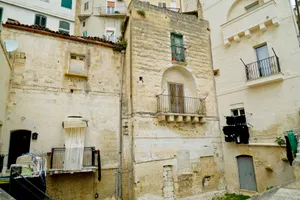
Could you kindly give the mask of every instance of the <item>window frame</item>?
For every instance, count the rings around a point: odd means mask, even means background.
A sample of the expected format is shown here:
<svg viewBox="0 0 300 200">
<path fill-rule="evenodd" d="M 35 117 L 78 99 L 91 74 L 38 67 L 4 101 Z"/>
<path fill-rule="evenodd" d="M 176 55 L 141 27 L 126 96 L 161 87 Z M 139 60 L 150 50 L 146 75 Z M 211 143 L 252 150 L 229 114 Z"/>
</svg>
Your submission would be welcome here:
<svg viewBox="0 0 300 200">
<path fill-rule="evenodd" d="M 158 2 L 158 6 L 162 8 L 167 8 L 167 3 L 165 2 Z"/>
<path fill-rule="evenodd" d="M 105 30 L 105 35 L 106 39 L 115 43 L 116 41 L 116 28 L 112 27 L 107 27 Z M 113 32 L 114 33 L 113 38 L 113 40 L 109 40 L 107 36 L 107 32 Z"/>
<path fill-rule="evenodd" d="M 245 7 L 246 12 L 250 12 L 256 9 L 260 6 L 259 1 L 256 1 L 246 6 Z"/>
<path fill-rule="evenodd" d="M 114 14 L 116 10 L 116 1 L 114 0 L 106 0 L 106 14 Z M 114 2 L 114 7 L 112 7 L 108 6 L 108 2 Z M 110 10 L 112 11 L 109 11 Z"/>
<path fill-rule="evenodd" d="M 235 108 L 230 110 L 233 117 L 234 115 L 235 117 L 238 116 L 245 116 L 245 112 L 246 113 L 244 108 L 242 107 L 240 108 Z M 237 115 L 234 114 L 235 111 L 237 111 Z M 244 114 L 241 114 L 241 112 L 242 110 Z"/>
<path fill-rule="evenodd" d="M 70 34 L 70 23 L 69 22 L 60 20 L 59 23 L 59 27 L 58 31 L 61 33 L 65 33 Z M 61 22 L 67 23 L 69 27 L 69 29 L 61 28 Z"/>
<path fill-rule="evenodd" d="M 70 9 L 72 10 L 73 2 L 73 0 L 61 0 L 61 7 L 65 8 Z M 66 5 L 68 4 L 65 2 L 70 1 L 70 5 Z"/>
<path fill-rule="evenodd" d="M 87 72 L 86 57 L 85 55 L 73 53 L 70 53 L 69 61 L 68 72 L 69 74 L 73 74 L 87 76 Z M 79 60 L 83 61 L 83 73 L 78 72 L 70 70 L 71 66 L 71 62 L 72 58 L 74 60 Z"/>
<path fill-rule="evenodd" d="M 47 23 L 47 17 L 41 14 L 35 14 L 34 24 L 36 25 L 43 26 L 41 27 L 46 27 Z M 44 26 L 40 24 L 42 24 L 42 21 L 43 17 L 45 20 L 45 25 Z M 39 19 L 39 23 L 37 24 L 37 17 L 41 18 Z"/>
<path fill-rule="evenodd" d="M 84 11 L 89 10 L 89 1 L 88 1 L 84 3 Z"/>
<path fill-rule="evenodd" d="M 4 8 L 2 7 L 0 7 L 0 23 L 2 24 L 3 15 L 4 11 Z"/>
</svg>

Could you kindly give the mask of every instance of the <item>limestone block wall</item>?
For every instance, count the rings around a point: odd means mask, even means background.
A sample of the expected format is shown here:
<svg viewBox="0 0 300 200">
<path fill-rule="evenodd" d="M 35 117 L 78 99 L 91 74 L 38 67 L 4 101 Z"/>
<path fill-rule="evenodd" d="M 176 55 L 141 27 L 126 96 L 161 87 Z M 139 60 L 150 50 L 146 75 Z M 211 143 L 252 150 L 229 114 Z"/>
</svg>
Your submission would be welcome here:
<svg viewBox="0 0 300 200">
<path fill-rule="evenodd" d="M 121 54 L 110 48 L 95 44 L 84 43 L 17 29 L 4 27 L 2 31 L 2 39 L 14 39 L 20 44 L 16 53 L 12 55 L 13 70 L 10 97 L 7 114 L 7 125 L 3 132 L 1 152 L 7 154 L 9 149 L 10 131 L 25 129 L 39 134 L 38 139 L 31 141 L 30 152 L 43 156 L 54 147 L 63 147 L 64 141 L 62 123 L 69 115 L 80 115 L 88 121 L 85 138 L 85 147 L 93 147 L 101 150 L 102 174 L 102 181 L 98 182 L 96 173 L 59 175 L 47 176 L 49 195 L 56 199 L 94 199 L 94 195 L 98 193 L 100 199 L 112 198 L 115 194 L 115 171 L 118 165 L 119 127 L 119 103 Z M 70 53 L 78 55 L 85 55 L 88 73 L 86 78 L 65 76 L 69 65 Z M 15 55 L 25 55 L 20 58 Z"/>
<path fill-rule="evenodd" d="M 128 60 L 126 66 L 128 79 L 132 78 L 132 88 L 129 83 L 127 90 L 128 108 L 132 113 L 132 133 L 133 151 L 134 199 L 150 193 L 161 197 L 166 196 L 171 199 L 173 193 L 175 198 L 189 196 L 204 192 L 207 186 L 202 186 L 202 181 L 205 176 L 210 176 L 215 173 L 215 180 L 216 184 L 212 184 L 211 190 L 224 188 L 221 146 L 215 89 L 210 53 L 209 30 L 209 25 L 207 21 L 201 20 L 194 16 L 190 16 L 177 13 L 141 2 L 133 1 L 129 8 L 131 13 L 126 33 L 128 44 L 127 52 Z M 196 98 L 206 98 L 205 102 L 207 111 L 206 124 L 176 123 L 159 122 L 157 112 L 157 95 L 161 94 L 168 95 L 169 91 L 165 84 L 171 80 L 181 82 L 179 77 L 191 77 L 192 81 L 188 80 L 184 83 L 194 83 L 195 91 L 188 94 Z M 172 31 L 183 35 L 184 45 L 186 49 L 186 60 L 185 64 L 172 63 L 171 54 L 171 44 L 170 35 Z M 214 172 L 205 170 L 201 168 L 201 159 L 208 156 L 213 158 Z M 171 169 L 173 181 L 173 192 L 168 186 L 164 194 L 165 180 L 165 168 Z M 178 73 L 170 73 L 164 78 L 165 72 L 169 69 L 178 70 Z M 140 16 L 137 11 L 142 9 L 145 13 L 145 17 Z M 176 76 L 183 71 L 191 76 Z M 182 151 L 186 152 L 185 156 L 181 159 L 180 155 Z M 184 91 L 193 91 L 193 87 L 187 89 Z M 129 97 L 132 90 L 132 98 Z M 130 138 L 130 134 L 124 138 Z M 189 84 L 184 86 L 189 87 Z"/>
</svg>

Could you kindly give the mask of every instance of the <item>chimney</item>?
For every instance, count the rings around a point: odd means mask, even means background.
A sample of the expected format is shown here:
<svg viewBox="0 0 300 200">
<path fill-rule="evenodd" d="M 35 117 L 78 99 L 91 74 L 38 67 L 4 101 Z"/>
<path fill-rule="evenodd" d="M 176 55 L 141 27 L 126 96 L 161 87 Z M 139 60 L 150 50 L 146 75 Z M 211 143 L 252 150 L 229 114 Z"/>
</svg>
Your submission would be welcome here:
<svg viewBox="0 0 300 200">
<path fill-rule="evenodd" d="M 198 17 L 199 19 L 203 19 L 203 13 L 202 6 L 200 0 L 197 0 L 197 9 Z"/>
</svg>

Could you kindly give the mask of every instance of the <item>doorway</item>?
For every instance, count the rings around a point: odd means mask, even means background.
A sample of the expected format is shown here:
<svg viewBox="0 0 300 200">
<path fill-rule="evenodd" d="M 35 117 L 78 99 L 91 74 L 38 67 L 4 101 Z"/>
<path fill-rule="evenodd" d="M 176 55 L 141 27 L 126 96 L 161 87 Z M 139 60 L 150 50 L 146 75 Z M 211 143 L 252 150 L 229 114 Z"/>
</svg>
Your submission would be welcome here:
<svg viewBox="0 0 300 200">
<path fill-rule="evenodd" d="M 240 189 L 250 190 L 253 191 L 257 191 L 256 179 L 255 174 L 252 156 L 243 155 L 237 157 L 238 167 L 239 177 L 240 185 Z"/>
<path fill-rule="evenodd" d="M 184 89 L 183 84 L 173 83 L 169 83 L 169 87 L 170 103 L 171 112 L 174 113 L 184 113 Z"/>
<path fill-rule="evenodd" d="M 255 48 L 257 60 L 259 73 L 260 77 L 262 77 L 267 76 L 272 74 L 272 69 L 270 61 L 268 58 L 269 58 L 268 46 L 266 44 Z"/>
<path fill-rule="evenodd" d="M 7 168 L 9 169 L 11 165 L 16 163 L 17 156 L 18 157 L 25 153 L 28 153 L 30 149 L 31 135 L 31 131 L 25 130 L 19 130 L 11 132 L 10 139 L 9 150 L 8 159 L 8 163 Z"/>
</svg>

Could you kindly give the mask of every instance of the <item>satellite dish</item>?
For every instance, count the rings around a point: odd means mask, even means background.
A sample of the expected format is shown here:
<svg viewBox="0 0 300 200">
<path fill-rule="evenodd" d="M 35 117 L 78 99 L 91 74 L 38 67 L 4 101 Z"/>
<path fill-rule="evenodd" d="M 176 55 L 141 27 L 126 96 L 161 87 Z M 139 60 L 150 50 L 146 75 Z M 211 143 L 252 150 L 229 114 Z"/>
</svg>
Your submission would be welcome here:
<svg viewBox="0 0 300 200">
<path fill-rule="evenodd" d="M 14 40 L 4 40 L 4 45 L 6 49 L 7 52 L 11 52 L 15 51 L 18 47 L 18 42 Z"/>
</svg>

